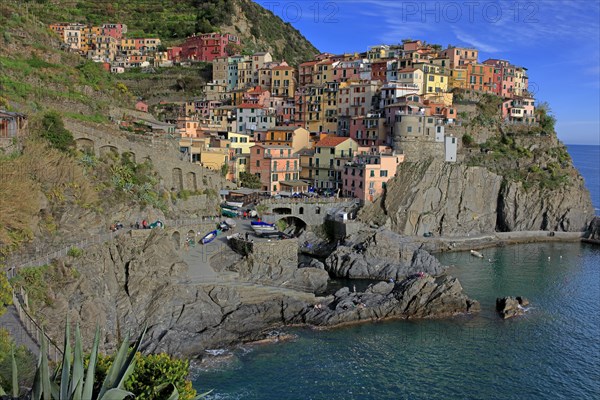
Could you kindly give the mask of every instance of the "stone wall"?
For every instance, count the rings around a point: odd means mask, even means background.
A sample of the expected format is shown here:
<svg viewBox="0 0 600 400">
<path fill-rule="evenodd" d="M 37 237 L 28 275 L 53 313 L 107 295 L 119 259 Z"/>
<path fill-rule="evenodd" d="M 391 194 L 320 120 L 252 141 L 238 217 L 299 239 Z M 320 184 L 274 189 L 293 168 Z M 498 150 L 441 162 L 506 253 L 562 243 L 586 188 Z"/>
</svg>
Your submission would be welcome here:
<svg viewBox="0 0 600 400">
<path fill-rule="evenodd" d="M 114 152 L 118 154 L 128 153 L 135 162 L 140 163 L 149 160 L 161 178 L 160 185 L 165 189 L 185 190 L 194 191 L 210 188 L 217 190 L 224 188 L 236 188 L 235 184 L 221 177 L 218 172 L 205 168 L 182 159 L 177 140 L 173 139 L 141 136 L 127 134 L 112 127 L 105 125 L 66 120 L 64 126 L 73 133 L 78 148 L 93 152 L 97 156 L 101 156 L 109 152 Z"/>
<path fill-rule="evenodd" d="M 295 217 L 301 220 L 309 226 L 315 226 L 323 224 L 328 214 L 332 214 L 338 211 L 356 204 L 353 199 L 332 202 L 325 199 L 323 201 L 299 199 L 298 201 L 292 201 L 288 202 L 282 201 L 264 201 L 260 204 L 268 207 L 267 212 L 263 219 L 267 222 L 273 223 L 283 218 L 290 217 Z"/>
</svg>

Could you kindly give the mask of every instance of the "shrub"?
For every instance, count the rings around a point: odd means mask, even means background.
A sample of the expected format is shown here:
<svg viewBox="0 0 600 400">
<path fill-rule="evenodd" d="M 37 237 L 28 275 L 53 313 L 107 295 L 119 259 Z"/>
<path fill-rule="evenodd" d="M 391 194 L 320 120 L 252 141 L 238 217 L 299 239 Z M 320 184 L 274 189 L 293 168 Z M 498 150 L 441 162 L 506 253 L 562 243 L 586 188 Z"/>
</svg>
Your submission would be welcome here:
<svg viewBox="0 0 600 400">
<path fill-rule="evenodd" d="M 0 315 L 4 314 L 6 310 L 6 306 L 11 305 L 12 303 L 12 289 L 4 273 L 0 273 Z"/>
<path fill-rule="evenodd" d="M 52 147 L 68 153 L 75 143 L 72 133 L 65 128 L 62 118 L 56 111 L 50 111 L 45 113 L 42 119 L 42 129 L 41 136 L 49 142 Z"/>
<path fill-rule="evenodd" d="M 74 258 L 78 258 L 82 256 L 83 254 L 83 250 L 77 247 L 71 247 L 68 252 L 67 255 Z"/>
<path fill-rule="evenodd" d="M 259 178 L 255 175 L 247 172 L 241 172 L 239 176 L 240 186 L 247 188 L 254 189 L 258 189 L 261 187 L 261 183 Z"/>
<path fill-rule="evenodd" d="M 5 329 L 0 329 L 0 387 L 7 388 L 12 386 L 11 378 L 12 376 L 12 359 L 11 354 L 14 348 L 14 356 L 19 372 L 18 380 L 19 386 L 23 387 L 28 386 L 32 382 L 35 369 L 35 357 L 23 346 L 16 346 L 9 334 Z"/>
<path fill-rule="evenodd" d="M 472 136 L 470 134 L 466 134 L 462 136 L 462 142 L 465 147 L 470 147 L 474 144 L 474 140 Z"/>
</svg>

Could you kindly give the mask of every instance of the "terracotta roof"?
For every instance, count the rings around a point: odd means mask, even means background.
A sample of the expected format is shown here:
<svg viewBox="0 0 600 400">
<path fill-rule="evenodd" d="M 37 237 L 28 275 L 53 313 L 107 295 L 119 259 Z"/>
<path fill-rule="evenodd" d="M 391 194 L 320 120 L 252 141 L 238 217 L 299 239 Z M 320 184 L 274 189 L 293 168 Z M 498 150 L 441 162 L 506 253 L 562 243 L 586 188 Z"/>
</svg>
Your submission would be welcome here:
<svg viewBox="0 0 600 400">
<path fill-rule="evenodd" d="M 278 66 L 271 69 L 274 70 L 292 70 L 295 68 L 291 66 Z"/>
<path fill-rule="evenodd" d="M 260 109 L 264 108 L 261 105 L 257 104 L 249 104 L 245 103 L 237 106 L 237 108 L 248 109 L 253 109 L 251 108 Z"/>
<path fill-rule="evenodd" d="M 413 72 L 417 70 L 416 68 L 404 68 L 406 69 L 399 70 L 398 73 L 407 72 Z"/>
<path fill-rule="evenodd" d="M 352 140 L 352 139 L 348 137 L 343 137 L 329 136 L 322 139 L 318 142 L 316 146 L 319 147 L 335 147 L 344 142 L 347 140 Z"/>
</svg>

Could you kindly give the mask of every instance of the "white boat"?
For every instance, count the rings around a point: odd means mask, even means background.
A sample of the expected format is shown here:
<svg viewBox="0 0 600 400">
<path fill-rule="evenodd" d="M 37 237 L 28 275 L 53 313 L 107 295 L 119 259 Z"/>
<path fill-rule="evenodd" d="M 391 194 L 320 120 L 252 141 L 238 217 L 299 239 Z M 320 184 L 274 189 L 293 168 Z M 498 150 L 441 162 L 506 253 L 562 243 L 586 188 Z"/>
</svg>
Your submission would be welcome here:
<svg viewBox="0 0 600 400">
<path fill-rule="evenodd" d="M 473 256 L 480 258 L 481 258 L 485 257 L 479 252 L 474 250 L 470 250 L 470 254 Z"/>
<path fill-rule="evenodd" d="M 243 206 L 243 202 L 239 202 L 227 201 L 224 203 L 228 206 L 238 208 L 242 208 Z"/>
<path fill-rule="evenodd" d="M 236 227 L 236 223 L 233 219 L 229 218 L 227 218 L 226 220 L 225 218 L 225 222 L 230 228 L 234 228 Z"/>
<path fill-rule="evenodd" d="M 226 236 L 228 241 L 229 240 L 236 238 L 234 239 L 240 239 L 242 238 L 242 234 L 238 232 L 239 233 L 237 233 L 230 235 Z"/>
<path fill-rule="evenodd" d="M 267 232 L 273 232 L 277 230 L 277 228 L 273 225 L 266 224 L 264 225 L 251 225 L 252 229 L 256 232 L 258 233 Z"/>
</svg>

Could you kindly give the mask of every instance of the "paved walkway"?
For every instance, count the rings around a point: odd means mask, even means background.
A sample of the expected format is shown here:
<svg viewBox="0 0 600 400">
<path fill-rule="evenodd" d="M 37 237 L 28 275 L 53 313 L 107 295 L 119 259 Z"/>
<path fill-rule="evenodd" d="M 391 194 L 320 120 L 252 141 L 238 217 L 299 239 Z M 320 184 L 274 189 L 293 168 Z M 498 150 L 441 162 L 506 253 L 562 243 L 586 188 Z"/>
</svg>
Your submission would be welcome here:
<svg viewBox="0 0 600 400">
<path fill-rule="evenodd" d="M 17 311 L 14 306 L 8 306 L 6 311 L 0 318 L 0 328 L 5 329 L 9 332 L 16 345 L 20 346 L 23 345 L 33 354 L 37 357 L 39 356 L 39 346 L 31 337 L 25 329 L 19 318 Z"/>
</svg>

